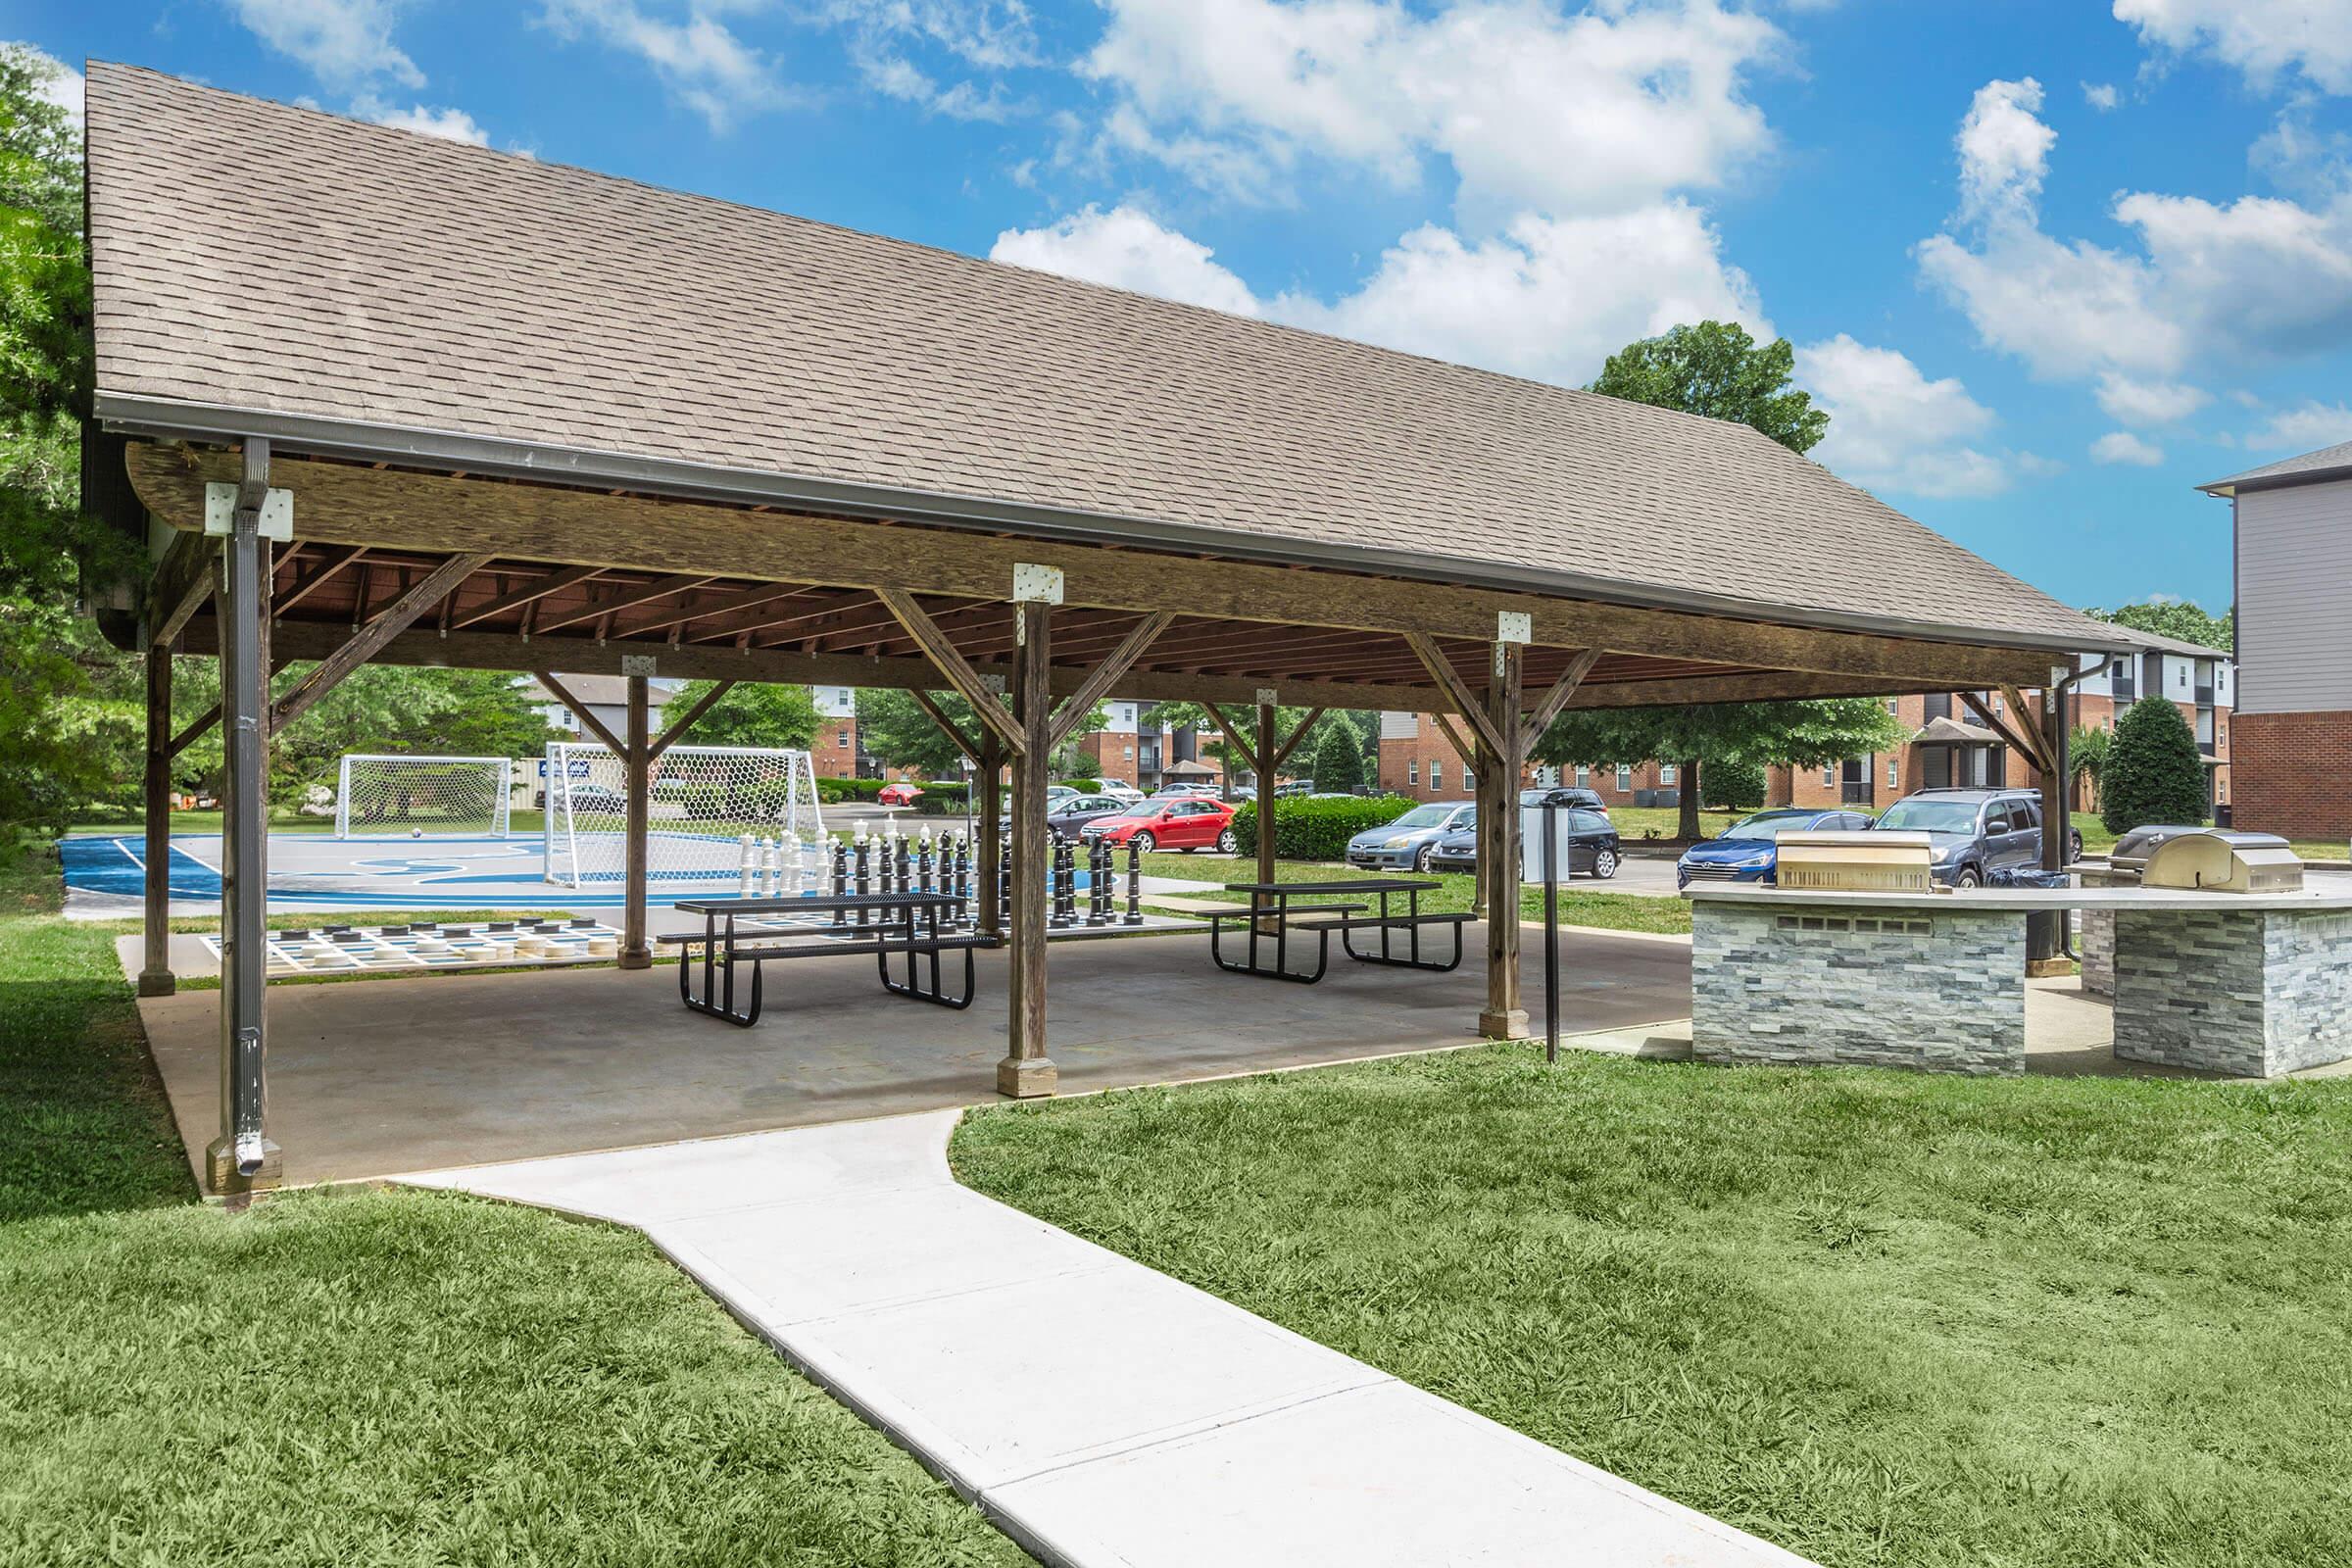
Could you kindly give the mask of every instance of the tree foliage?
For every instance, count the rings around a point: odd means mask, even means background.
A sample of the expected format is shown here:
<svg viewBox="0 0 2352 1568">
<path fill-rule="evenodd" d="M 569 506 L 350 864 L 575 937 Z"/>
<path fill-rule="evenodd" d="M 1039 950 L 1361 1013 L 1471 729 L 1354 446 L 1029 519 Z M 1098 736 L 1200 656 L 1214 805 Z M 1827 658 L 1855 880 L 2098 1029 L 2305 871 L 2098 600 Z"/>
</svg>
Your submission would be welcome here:
<svg viewBox="0 0 2352 1568">
<path fill-rule="evenodd" d="M 2092 609 L 2085 612 L 2092 617 L 2147 633 L 2169 637 L 2208 647 L 2226 655 L 2234 652 L 2234 607 L 2216 618 L 2192 601 L 2178 602 L 2131 604 L 2114 610 Z"/>
<path fill-rule="evenodd" d="M 542 755 L 547 742 L 564 737 L 546 721 L 538 699 L 512 675 L 501 671 L 419 668 L 368 663 L 354 670 L 297 720 L 271 736 L 271 789 L 280 798 L 316 783 L 332 783 L 339 759 L 348 752 L 524 758 Z M 307 666 L 299 665 L 278 680 L 279 692 L 290 688 Z M 212 753 L 216 768 L 219 755 L 217 737 Z"/>
<path fill-rule="evenodd" d="M 897 689 L 859 690 L 857 698 L 860 736 L 864 748 L 890 766 L 908 768 L 928 779 L 959 779 L 963 755 L 908 693 Z M 1102 728 L 1107 721 L 1105 709 L 1098 704 L 1072 731 L 1072 737 L 1051 759 L 1050 772 L 1059 777 L 1086 774 L 1094 763 L 1076 747 L 1076 738 Z M 929 694 L 966 738 L 978 740 L 982 726 L 968 702 L 955 693 L 937 692 Z"/>
<path fill-rule="evenodd" d="M 1554 721 L 1535 747 L 1535 759 L 1551 764 L 1593 766 L 1655 759 L 1682 765 L 1680 836 L 1699 837 L 1698 807 L 1707 763 L 1724 762 L 1819 767 L 1893 747 L 1901 741 L 1902 729 L 1878 699 L 1834 698 L 1768 703 L 1694 705 L 1671 708 L 1570 710 Z"/>
<path fill-rule="evenodd" d="M 2193 733 L 2176 704 L 2156 698 L 2132 703 L 2118 721 L 2100 775 L 2101 815 L 2108 830 L 2120 834 L 2149 824 L 2201 824 L 2207 817 L 2206 772 Z"/>
<path fill-rule="evenodd" d="M 2113 736 L 2109 730 L 2077 724 L 2072 727 L 2069 734 L 2068 757 L 2070 772 L 2075 780 L 2087 779 L 2092 787 L 2092 799 L 2099 799 L 2101 776 L 2110 754 Z"/>
<path fill-rule="evenodd" d="M 796 750 L 806 749 L 821 727 L 823 719 L 807 686 L 746 681 L 737 685 L 699 718 L 682 743 Z M 667 711 L 681 715 L 708 694 L 714 682 L 698 680 L 685 682 L 674 692 Z"/>
<path fill-rule="evenodd" d="M 1343 716 L 1335 715 L 1319 724 L 1310 765 L 1315 789 L 1321 793 L 1355 794 L 1365 783 L 1365 760 L 1360 731 Z"/>
<path fill-rule="evenodd" d="M 1747 330 L 1733 322 L 1706 320 L 1676 326 L 1661 336 L 1638 341 L 1610 356 L 1589 391 L 1748 425 L 1800 455 L 1815 446 L 1827 432 L 1829 416 L 1814 406 L 1808 393 L 1791 386 L 1794 351 L 1786 337 L 1759 347 Z"/>
</svg>

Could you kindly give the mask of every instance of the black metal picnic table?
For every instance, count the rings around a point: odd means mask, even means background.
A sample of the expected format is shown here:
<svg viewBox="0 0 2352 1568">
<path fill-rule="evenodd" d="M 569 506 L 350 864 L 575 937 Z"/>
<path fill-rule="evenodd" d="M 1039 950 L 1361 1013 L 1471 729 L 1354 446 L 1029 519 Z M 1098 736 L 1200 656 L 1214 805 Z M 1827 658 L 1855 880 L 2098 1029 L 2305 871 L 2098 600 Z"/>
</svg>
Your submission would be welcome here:
<svg viewBox="0 0 2352 1568">
<path fill-rule="evenodd" d="M 1248 908 L 1210 911 L 1201 916 L 1210 922 L 1212 960 L 1227 971 L 1313 984 L 1326 974 L 1330 934 L 1339 932 L 1347 956 L 1360 962 L 1446 972 L 1457 968 L 1462 958 L 1461 927 L 1473 916 L 1459 912 L 1426 913 L 1419 909 L 1419 896 L 1445 886 L 1438 881 L 1369 877 L 1309 881 L 1242 882 L 1224 884 L 1226 891 L 1250 895 Z M 1295 926 L 1316 936 L 1316 956 L 1312 971 L 1294 971 L 1288 964 L 1290 931 Z M 1453 933 L 1452 955 L 1443 961 L 1422 956 L 1421 928 L 1434 925 L 1449 926 Z M 1225 926 L 1237 922 L 1247 923 L 1249 939 L 1245 957 L 1237 962 L 1226 957 L 1221 944 Z M 1355 933 L 1378 931 L 1379 950 L 1359 953 L 1352 944 Z M 1293 899 L 1377 899 L 1377 905 L 1355 902 L 1311 904 L 1293 913 Z M 1390 900 L 1400 894 L 1407 900 L 1407 910 L 1396 914 Z M 1261 941 L 1272 944 L 1272 964 L 1260 961 Z M 1403 931 L 1405 953 L 1396 953 L 1391 936 Z"/>
<path fill-rule="evenodd" d="M 677 911 L 705 916 L 703 933 L 664 933 L 660 942 L 680 947 L 679 993 L 685 1006 L 748 1028 L 759 1020 L 762 1000 L 761 964 L 768 960 L 872 953 L 882 981 L 890 993 L 957 1009 L 970 1005 L 974 985 L 973 949 L 994 945 L 991 937 L 943 929 L 940 915 L 962 905 L 956 897 L 941 892 L 906 891 L 690 901 L 674 905 Z M 952 993 L 943 986 L 940 954 L 960 950 L 964 970 L 960 991 Z M 737 1008 L 734 967 L 746 962 L 752 970 L 748 1004 Z M 892 956 L 905 956 L 905 980 L 891 976 Z M 701 996 L 694 993 L 689 971 L 700 967 Z M 917 957 L 928 959 L 928 976 L 918 976 Z"/>
</svg>

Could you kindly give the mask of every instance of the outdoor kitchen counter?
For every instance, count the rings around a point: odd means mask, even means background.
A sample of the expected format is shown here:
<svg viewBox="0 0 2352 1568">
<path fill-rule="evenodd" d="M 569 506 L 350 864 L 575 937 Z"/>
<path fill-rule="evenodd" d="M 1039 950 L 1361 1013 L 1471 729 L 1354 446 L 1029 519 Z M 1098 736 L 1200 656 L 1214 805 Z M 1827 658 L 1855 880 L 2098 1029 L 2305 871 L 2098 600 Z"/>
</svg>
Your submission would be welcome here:
<svg viewBox="0 0 2352 1568">
<path fill-rule="evenodd" d="M 2352 896 L 2328 892 L 2242 894 L 2161 888 L 2021 889 L 1928 893 L 1788 890 L 1740 885 L 1693 886 L 1693 1053 L 1713 1061 L 1888 1065 L 1975 1073 L 2022 1073 L 2025 1059 L 2025 915 L 2063 909 L 2111 910 L 2113 921 L 2116 1056 L 2242 1076 L 2270 1077 L 2352 1056 Z"/>
</svg>

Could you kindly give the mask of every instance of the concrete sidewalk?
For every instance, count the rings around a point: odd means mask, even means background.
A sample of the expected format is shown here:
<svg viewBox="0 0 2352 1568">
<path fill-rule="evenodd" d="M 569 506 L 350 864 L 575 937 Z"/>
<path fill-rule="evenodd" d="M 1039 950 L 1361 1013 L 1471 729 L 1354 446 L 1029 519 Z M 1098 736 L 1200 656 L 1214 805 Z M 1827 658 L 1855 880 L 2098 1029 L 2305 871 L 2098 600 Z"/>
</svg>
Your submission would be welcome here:
<svg viewBox="0 0 2352 1568">
<path fill-rule="evenodd" d="M 1152 1568 L 1198 1565 L 1573 1564 L 1603 1568 L 1792 1568 L 1803 1560 L 956 1184 L 944 1155 L 958 1110 L 410 1176 L 410 1182 L 533 1203 L 638 1227 L 760 1335 L 924 1462 L 1047 1563 Z"/>
</svg>

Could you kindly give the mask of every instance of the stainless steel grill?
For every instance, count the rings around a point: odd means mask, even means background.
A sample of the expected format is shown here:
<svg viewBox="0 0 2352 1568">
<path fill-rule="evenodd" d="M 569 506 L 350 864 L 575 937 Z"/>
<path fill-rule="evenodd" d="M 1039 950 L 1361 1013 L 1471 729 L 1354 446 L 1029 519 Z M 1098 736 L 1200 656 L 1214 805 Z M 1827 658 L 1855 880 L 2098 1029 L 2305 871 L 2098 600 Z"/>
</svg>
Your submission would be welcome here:
<svg viewBox="0 0 2352 1568">
<path fill-rule="evenodd" d="M 1928 892 L 1932 889 L 1933 843 L 1928 834 L 1896 830 L 1839 831 L 1785 831 L 1777 840 L 1777 881 L 1783 889 L 1832 891 Z"/>
<path fill-rule="evenodd" d="M 2109 858 L 2111 884 L 2250 893 L 2297 891 L 2303 886 L 2303 865 L 2284 839 L 2271 834 L 2179 826 L 2147 826 L 2120 838 Z"/>
</svg>

